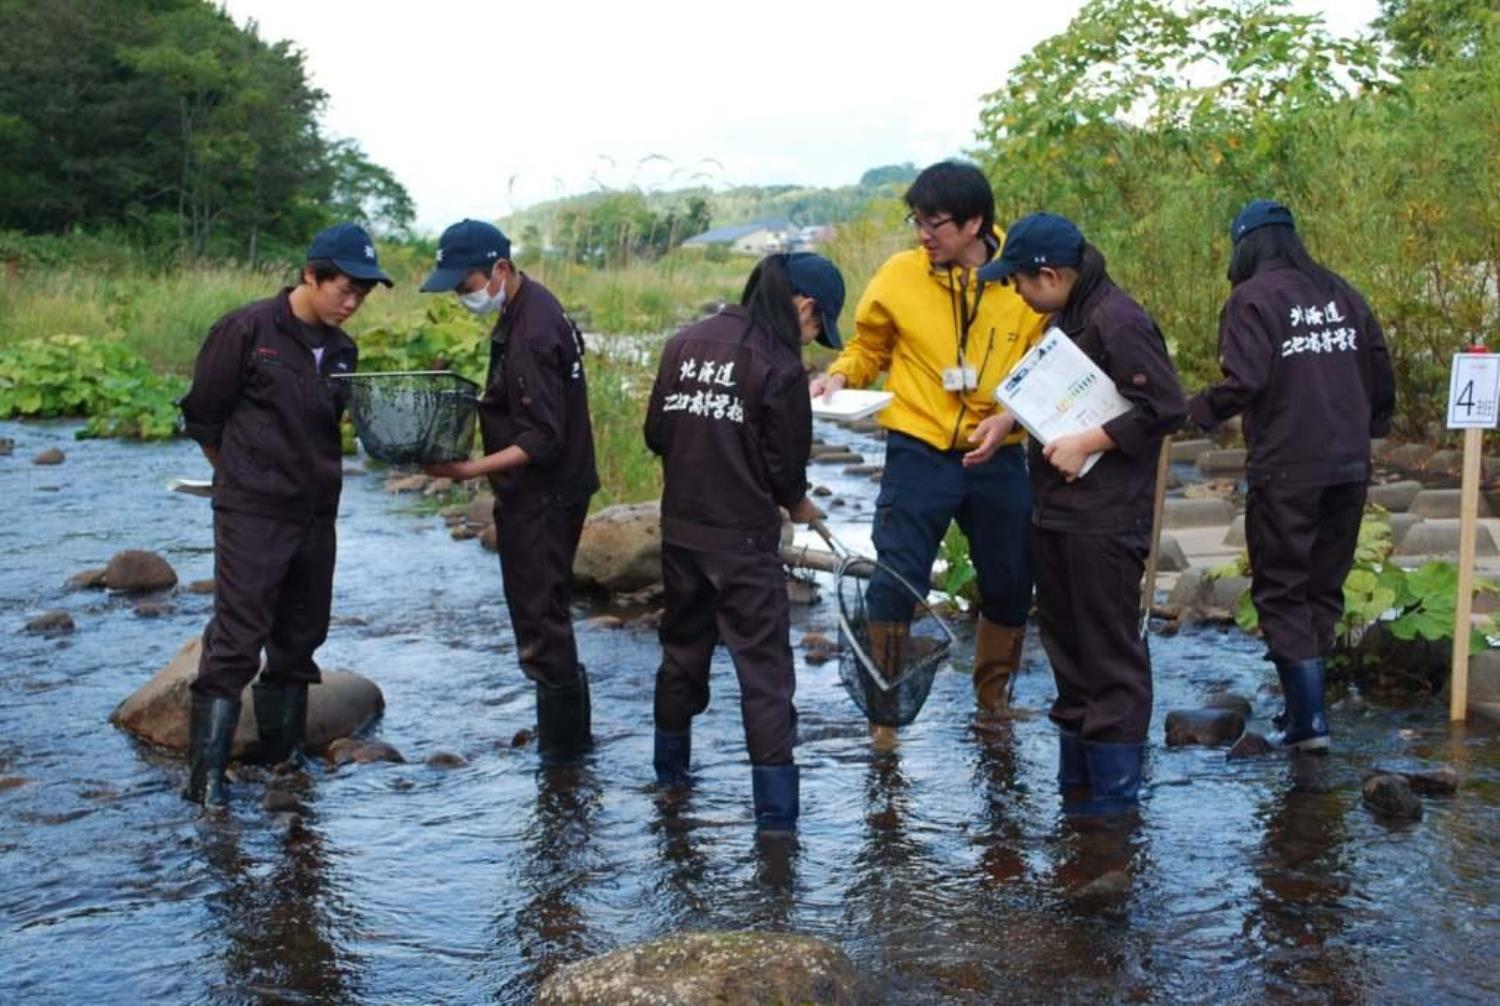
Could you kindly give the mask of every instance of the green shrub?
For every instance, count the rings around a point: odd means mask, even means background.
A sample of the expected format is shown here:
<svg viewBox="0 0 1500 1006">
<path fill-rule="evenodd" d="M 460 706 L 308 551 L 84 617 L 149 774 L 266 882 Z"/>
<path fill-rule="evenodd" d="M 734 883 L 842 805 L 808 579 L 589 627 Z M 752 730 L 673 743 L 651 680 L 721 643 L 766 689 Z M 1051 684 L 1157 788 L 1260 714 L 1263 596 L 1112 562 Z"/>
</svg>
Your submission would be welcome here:
<svg viewBox="0 0 1500 1006">
<path fill-rule="evenodd" d="M 85 417 L 88 421 L 79 438 L 109 436 L 146 440 L 168 439 L 177 433 L 177 399 L 186 391 L 186 382 L 178 377 L 156 375 L 141 355 L 115 341 L 64 334 L 26 341 L 0 351 L 0 418 L 40 418 Z"/>
</svg>

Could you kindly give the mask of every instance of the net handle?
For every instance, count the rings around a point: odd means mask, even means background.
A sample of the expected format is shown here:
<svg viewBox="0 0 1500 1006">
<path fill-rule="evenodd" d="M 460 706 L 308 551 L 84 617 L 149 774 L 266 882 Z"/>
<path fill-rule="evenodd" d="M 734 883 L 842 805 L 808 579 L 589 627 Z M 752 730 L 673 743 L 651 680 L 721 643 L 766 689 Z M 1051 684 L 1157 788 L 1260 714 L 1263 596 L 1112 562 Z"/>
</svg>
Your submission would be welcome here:
<svg viewBox="0 0 1500 1006">
<path fill-rule="evenodd" d="M 835 557 L 842 561 L 846 561 L 854 557 L 854 553 L 835 536 L 822 517 L 815 517 L 808 524 L 823 540 Z"/>
</svg>

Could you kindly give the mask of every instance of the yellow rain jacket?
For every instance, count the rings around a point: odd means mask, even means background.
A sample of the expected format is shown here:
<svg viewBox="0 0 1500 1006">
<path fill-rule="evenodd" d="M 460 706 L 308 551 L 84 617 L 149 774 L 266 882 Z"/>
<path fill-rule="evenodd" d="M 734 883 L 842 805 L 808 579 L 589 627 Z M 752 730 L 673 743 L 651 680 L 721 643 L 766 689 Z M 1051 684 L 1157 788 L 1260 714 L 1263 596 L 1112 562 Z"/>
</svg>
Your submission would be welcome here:
<svg viewBox="0 0 1500 1006">
<path fill-rule="evenodd" d="M 994 389 L 1042 335 L 1044 317 L 1030 309 L 1011 286 L 995 283 L 980 284 L 973 268 L 933 266 L 921 246 L 894 255 L 881 266 L 867 286 L 856 308 L 854 334 L 828 372 L 843 375 L 851 388 L 869 387 L 881 372 L 889 372 L 886 388 L 895 398 L 877 417 L 882 426 L 910 435 L 939 450 L 965 450 L 972 447 L 967 438 L 981 420 L 998 411 Z M 966 363 L 978 372 L 978 388 L 962 393 L 943 389 L 943 371 Z M 1018 428 L 1005 442 L 1019 443 L 1026 434 Z M 963 336 L 963 320 L 969 319 L 967 341 Z"/>
</svg>

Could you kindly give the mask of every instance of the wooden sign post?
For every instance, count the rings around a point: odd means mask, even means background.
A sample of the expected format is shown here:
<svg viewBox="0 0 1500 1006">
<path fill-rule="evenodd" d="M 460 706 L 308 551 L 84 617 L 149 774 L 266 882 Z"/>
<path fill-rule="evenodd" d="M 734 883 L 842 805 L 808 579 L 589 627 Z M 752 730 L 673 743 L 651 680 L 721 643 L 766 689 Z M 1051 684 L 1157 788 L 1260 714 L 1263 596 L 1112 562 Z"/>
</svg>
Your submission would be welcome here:
<svg viewBox="0 0 1500 1006">
<path fill-rule="evenodd" d="M 1474 567 L 1477 531 L 1478 492 L 1481 469 L 1483 429 L 1494 429 L 1500 416 L 1500 357 L 1478 350 L 1454 355 L 1452 363 L 1447 428 L 1465 430 L 1461 489 L 1459 563 L 1450 685 L 1450 721 L 1459 722 L 1466 720 Z"/>
</svg>

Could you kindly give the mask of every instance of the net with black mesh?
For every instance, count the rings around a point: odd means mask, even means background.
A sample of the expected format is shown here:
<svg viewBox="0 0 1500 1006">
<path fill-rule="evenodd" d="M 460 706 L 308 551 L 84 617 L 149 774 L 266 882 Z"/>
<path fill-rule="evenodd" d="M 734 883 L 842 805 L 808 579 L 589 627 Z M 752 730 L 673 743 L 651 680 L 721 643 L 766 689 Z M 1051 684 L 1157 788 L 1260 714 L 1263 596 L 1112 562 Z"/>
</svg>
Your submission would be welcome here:
<svg viewBox="0 0 1500 1006">
<path fill-rule="evenodd" d="M 819 520 L 813 524 L 840 560 L 834 576 L 838 612 L 840 681 L 854 702 L 872 723 L 894 727 L 905 726 L 914 720 L 925 703 L 938 670 L 947 659 L 955 639 L 952 630 L 926 601 L 926 596 L 895 571 L 877 561 L 851 554 Z M 871 577 L 878 569 L 887 591 L 895 591 L 911 602 L 911 620 L 899 621 L 871 620 L 865 600 Z"/>
<path fill-rule="evenodd" d="M 336 376 L 348 386 L 349 411 L 365 453 L 386 463 L 435 463 L 466 459 L 472 452 L 479 385 L 447 370 L 361 373 Z"/>
</svg>

